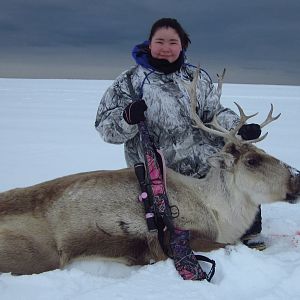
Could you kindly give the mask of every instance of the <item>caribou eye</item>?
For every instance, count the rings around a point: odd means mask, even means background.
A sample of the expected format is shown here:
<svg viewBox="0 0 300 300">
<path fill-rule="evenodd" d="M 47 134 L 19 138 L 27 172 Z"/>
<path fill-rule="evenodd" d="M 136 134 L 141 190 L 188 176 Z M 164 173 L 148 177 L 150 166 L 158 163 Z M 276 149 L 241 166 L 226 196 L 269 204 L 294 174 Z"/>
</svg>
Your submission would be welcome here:
<svg viewBox="0 0 300 300">
<path fill-rule="evenodd" d="M 247 165 L 251 167 L 255 167 L 260 165 L 261 159 L 260 159 L 256 157 L 252 158 L 247 159 L 246 164 L 247 162 Z"/>
</svg>

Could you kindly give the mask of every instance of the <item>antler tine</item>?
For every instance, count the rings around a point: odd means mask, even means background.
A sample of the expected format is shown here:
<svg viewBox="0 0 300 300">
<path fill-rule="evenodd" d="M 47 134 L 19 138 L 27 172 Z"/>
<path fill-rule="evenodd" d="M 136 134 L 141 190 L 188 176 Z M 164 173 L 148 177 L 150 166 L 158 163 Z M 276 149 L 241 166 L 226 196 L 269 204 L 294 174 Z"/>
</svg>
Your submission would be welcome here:
<svg viewBox="0 0 300 300">
<path fill-rule="evenodd" d="M 268 132 L 266 133 L 262 136 L 256 139 L 250 140 L 244 140 L 243 139 L 242 144 L 250 144 L 259 142 L 263 140 L 267 137 L 268 133 Z"/>
<path fill-rule="evenodd" d="M 218 84 L 217 89 L 219 93 L 221 93 L 223 84 L 223 81 L 225 76 L 226 68 L 224 68 L 222 73 L 221 76 L 218 74 L 217 73 L 218 80 Z"/>
<path fill-rule="evenodd" d="M 238 124 L 231 132 L 231 134 L 236 135 L 240 128 L 245 124 L 247 120 L 257 115 L 258 113 L 253 114 L 248 116 L 246 115 L 241 107 L 238 103 L 234 102 L 234 103 L 238 108 L 240 116 L 240 120 Z"/>
<path fill-rule="evenodd" d="M 271 108 L 265 121 L 262 123 L 260 125 L 261 128 L 265 127 L 265 126 L 273 121 L 274 121 L 280 117 L 281 113 L 279 113 L 276 117 L 272 117 L 273 109 L 273 105 L 271 102 Z"/>
</svg>

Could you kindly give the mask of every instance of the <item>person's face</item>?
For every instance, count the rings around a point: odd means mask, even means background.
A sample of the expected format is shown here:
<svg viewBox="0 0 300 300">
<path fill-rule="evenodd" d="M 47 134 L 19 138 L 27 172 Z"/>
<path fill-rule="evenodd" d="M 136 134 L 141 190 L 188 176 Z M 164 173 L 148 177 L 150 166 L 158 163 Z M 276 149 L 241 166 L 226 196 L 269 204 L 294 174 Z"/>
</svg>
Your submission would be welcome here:
<svg viewBox="0 0 300 300">
<path fill-rule="evenodd" d="M 150 42 L 149 48 L 151 52 L 152 57 L 159 59 L 165 59 L 169 61 L 171 63 L 177 60 L 179 56 L 182 49 L 181 41 L 179 36 L 178 34 L 173 28 L 169 27 L 168 28 L 164 27 L 159 29 L 154 33 L 154 34 Z"/>
</svg>

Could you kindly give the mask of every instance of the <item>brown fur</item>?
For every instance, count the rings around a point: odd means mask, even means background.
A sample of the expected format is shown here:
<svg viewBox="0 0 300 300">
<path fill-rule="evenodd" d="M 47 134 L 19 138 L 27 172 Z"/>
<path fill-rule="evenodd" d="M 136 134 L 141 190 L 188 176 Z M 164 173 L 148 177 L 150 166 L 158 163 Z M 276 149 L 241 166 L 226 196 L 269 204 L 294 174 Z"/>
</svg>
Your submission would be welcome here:
<svg viewBox="0 0 300 300">
<path fill-rule="evenodd" d="M 17 188 L 4 193 L 0 193 L 0 215 L 21 214 L 34 211 L 38 212 L 43 211 L 52 204 L 52 202 L 57 200 L 68 188 L 72 188 L 74 186 L 79 186 L 89 182 L 90 185 L 97 183 L 99 179 L 104 183 L 111 185 L 118 181 L 119 174 L 123 174 L 126 169 L 121 169 L 113 172 L 104 170 L 70 175 L 45 182 L 30 187 L 22 188 Z M 134 177 L 131 175 L 128 181 Z"/>
<path fill-rule="evenodd" d="M 14 274 L 27 274 L 38 273 L 59 268 L 59 256 L 56 250 L 55 244 L 51 245 L 43 245 L 32 235 L 27 235 L 8 230 L 0 230 L 0 252 L 5 254 L 5 259 L 1 259 L 0 266 L 1 272 L 11 272 Z"/>
<path fill-rule="evenodd" d="M 190 244 L 191 248 L 195 251 L 208 252 L 214 250 L 221 249 L 219 248 L 224 248 L 227 246 L 229 246 L 229 244 L 221 243 L 219 243 L 214 240 L 203 237 L 203 235 L 196 231 L 192 230 L 190 232 Z"/>
</svg>

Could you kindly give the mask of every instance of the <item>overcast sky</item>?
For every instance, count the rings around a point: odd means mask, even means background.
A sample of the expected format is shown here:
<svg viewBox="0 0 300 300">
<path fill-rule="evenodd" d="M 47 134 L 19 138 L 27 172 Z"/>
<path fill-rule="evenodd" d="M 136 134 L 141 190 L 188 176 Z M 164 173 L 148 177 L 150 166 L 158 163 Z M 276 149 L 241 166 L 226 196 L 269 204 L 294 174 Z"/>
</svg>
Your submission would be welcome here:
<svg viewBox="0 0 300 300">
<path fill-rule="evenodd" d="M 228 72 L 225 82 L 275 84 L 289 84 L 300 85 L 300 0 L 146 0 L 0 0 L 0 77 L 55 78 L 113 79 L 121 72 L 134 64 L 130 54 L 134 45 L 146 40 L 153 22 L 162 17 L 175 17 L 190 35 L 192 43 L 187 53 L 190 63 L 199 64 L 211 74 L 212 78 L 226 66 Z"/>
</svg>

